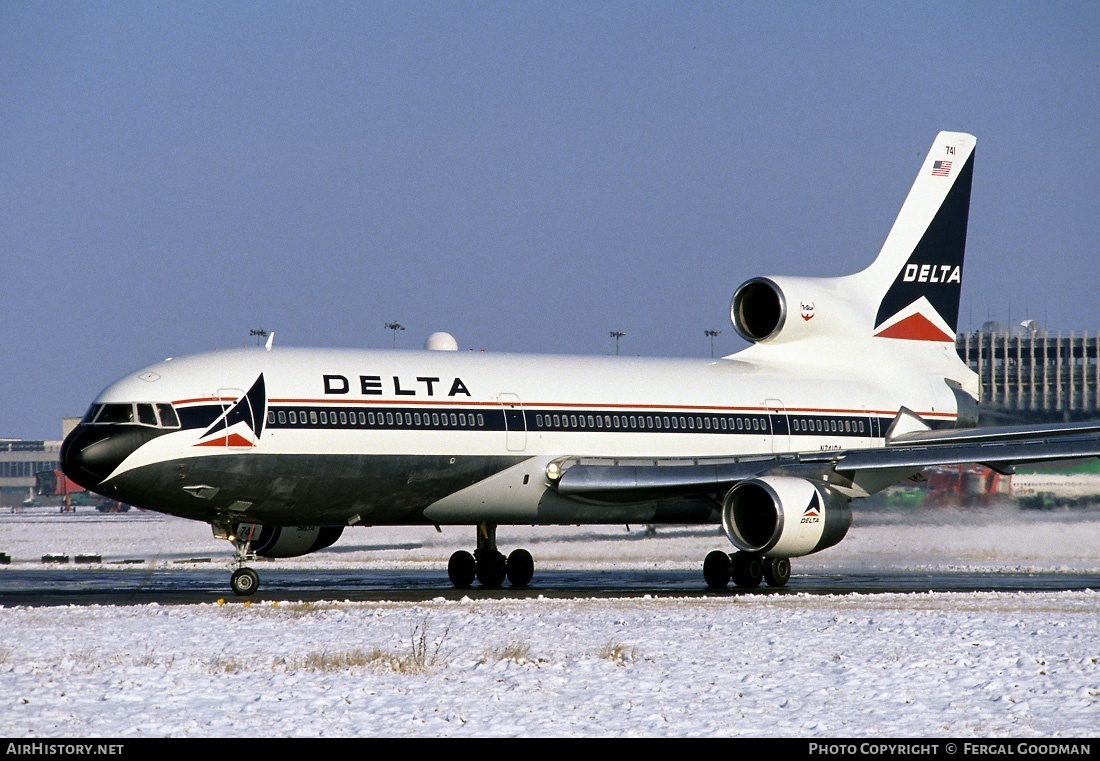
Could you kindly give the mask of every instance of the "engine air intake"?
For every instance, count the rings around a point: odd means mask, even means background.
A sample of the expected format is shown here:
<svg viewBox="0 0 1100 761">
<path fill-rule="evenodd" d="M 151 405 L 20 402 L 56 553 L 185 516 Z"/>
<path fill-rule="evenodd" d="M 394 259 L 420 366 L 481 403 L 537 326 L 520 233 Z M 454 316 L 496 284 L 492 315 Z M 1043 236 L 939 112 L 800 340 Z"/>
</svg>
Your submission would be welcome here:
<svg viewBox="0 0 1100 761">
<path fill-rule="evenodd" d="M 736 330 L 742 338 L 752 343 L 766 341 L 779 333 L 785 323 L 787 308 L 782 291 L 775 283 L 766 278 L 753 278 L 742 284 L 735 293 L 731 303 L 731 319 Z"/>
</svg>

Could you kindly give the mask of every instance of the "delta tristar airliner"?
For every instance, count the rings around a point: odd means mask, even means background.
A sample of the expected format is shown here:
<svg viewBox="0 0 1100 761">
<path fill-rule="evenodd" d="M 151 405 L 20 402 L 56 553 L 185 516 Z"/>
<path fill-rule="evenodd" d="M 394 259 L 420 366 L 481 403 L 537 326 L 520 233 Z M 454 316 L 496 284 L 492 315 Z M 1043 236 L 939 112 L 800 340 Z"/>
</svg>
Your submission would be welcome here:
<svg viewBox="0 0 1100 761">
<path fill-rule="evenodd" d="M 853 503 L 936 464 L 979 463 L 1009 473 L 1014 463 L 1100 456 L 1100 424 L 973 428 L 980 383 L 955 350 L 976 140 L 969 133 L 941 132 L 926 157 L 879 254 L 864 271 L 841 277 L 753 277 L 736 289 L 730 305 L 732 323 L 750 347 L 721 359 L 675 359 L 421 351 L 293 348 L 272 345 L 169 359 L 126 376 L 103 390 L 62 446 L 62 468 L 69 477 L 89 490 L 140 508 L 209 523 L 235 550 L 230 587 L 241 596 L 255 593 L 260 578 L 246 563 L 258 557 L 295 557 L 332 546 L 349 527 L 469 525 L 472 549 L 455 549 L 447 568 L 454 586 L 529 586 L 536 564 L 526 549 L 498 550 L 498 525 L 710 524 L 721 547 L 701 559 L 701 582 L 714 589 L 788 584 L 792 559 L 835 546 L 850 529 Z"/>
</svg>

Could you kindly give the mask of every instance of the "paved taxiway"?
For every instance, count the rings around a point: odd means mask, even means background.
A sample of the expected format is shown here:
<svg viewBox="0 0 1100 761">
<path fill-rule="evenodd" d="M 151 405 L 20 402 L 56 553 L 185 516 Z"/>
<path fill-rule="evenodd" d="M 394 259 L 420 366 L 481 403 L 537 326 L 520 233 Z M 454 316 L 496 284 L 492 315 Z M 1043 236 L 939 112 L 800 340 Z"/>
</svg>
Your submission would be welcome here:
<svg viewBox="0 0 1100 761">
<path fill-rule="evenodd" d="M 250 598 L 237 598 L 229 588 L 232 554 L 229 543 L 214 539 L 207 525 L 142 511 L 103 515 L 88 510 L 69 515 L 42 508 L 0 515 L 0 550 L 12 559 L 0 568 L 0 606 L 179 604 L 238 599 L 293 601 L 342 600 L 361 601 L 453 599 L 704 597 L 720 595 L 820 595 L 949 592 L 1044 592 L 1100 590 L 1100 509 L 1044 512 L 992 507 L 973 510 L 866 511 L 858 513 L 848 537 L 836 547 L 794 561 L 790 584 L 781 588 L 707 590 L 702 578 L 702 560 L 708 551 L 729 547 L 718 529 L 711 527 L 661 527 L 654 536 L 638 527 L 500 527 L 497 538 L 503 551 L 525 546 L 535 556 L 535 576 L 529 588 L 453 588 L 445 569 L 451 551 L 470 548 L 474 537 L 471 527 L 352 528 L 330 549 L 301 558 L 279 561 L 258 560 L 250 564 L 260 575 L 260 590 Z M 65 564 L 45 563 L 46 553 L 69 556 Z M 76 563 L 77 556 L 91 553 L 102 562 Z"/>
<path fill-rule="evenodd" d="M 0 606 L 172 604 L 210 603 L 222 599 L 247 599 L 255 601 L 421 601 L 433 599 L 521 599 L 537 597 L 566 598 L 698 597 L 761 594 L 809 594 L 816 595 L 949 592 L 1036 592 L 1100 590 L 1100 574 L 973 572 L 892 572 L 795 575 L 786 587 L 773 588 L 710 590 L 705 587 L 699 571 L 678 570 L 550 571 L 540 573 L 529 587 L 489 589 L 475 585 L 467 589 L 455 589 L 447 580 L 445 571 L 341 570 L 262 570 L 260 591 L 248 598 L 238 598 L 229 590 L 227 568 L 179 568 L 137 569 L 90 568 L 57 570 L 10 570 L 0 574 Z"/>
</svg>

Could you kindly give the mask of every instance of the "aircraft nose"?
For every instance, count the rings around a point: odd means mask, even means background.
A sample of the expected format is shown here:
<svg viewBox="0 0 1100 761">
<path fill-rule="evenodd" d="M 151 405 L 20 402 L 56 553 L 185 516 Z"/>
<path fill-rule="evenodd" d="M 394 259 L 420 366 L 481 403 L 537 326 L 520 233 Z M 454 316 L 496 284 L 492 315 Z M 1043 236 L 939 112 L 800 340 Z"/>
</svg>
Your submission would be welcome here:
<svg viewBox="0 0 1100 761">
<path fill-rule="evenodd" d="M 61 447 L 60 458 L 61 468 L 65 475 L 84 488 L 93 489 L 107 478 L 125 458 L 147 441 L 148 437 L 141 428 L 128 426 L 79 425 L 66 438 Z"/>
</svg>

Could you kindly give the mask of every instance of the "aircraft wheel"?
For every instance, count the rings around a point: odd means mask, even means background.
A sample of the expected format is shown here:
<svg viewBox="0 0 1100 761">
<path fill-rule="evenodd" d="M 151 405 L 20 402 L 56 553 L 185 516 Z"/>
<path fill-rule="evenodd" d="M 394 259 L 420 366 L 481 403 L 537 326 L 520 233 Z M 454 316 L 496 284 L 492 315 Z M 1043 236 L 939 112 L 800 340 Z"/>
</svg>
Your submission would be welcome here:
<svg viewBox="0 0 1100 761">
<path fill-rule="evenodd" d="M 256 592 L 259 583 L 258 574 L 251 568 L 243 567 L 234 571 L 231 577 L 231 586 L 234 592 L 240 596 L 247 596 Z"/>
<path fill-rule="evenodd" d="M 475 578 L 476 572 L 476 562 L 474 556 L 468 551 L 461 550 L 453 553 L 449 559 L 448 568 L 448 576 L 455 588 L 467 588 L 471 586 Z"/>
<path fill-rule="evenodd" d="M 781 587 L 786 585 L 791 575 L 791 567 L 790 560 L 785 558 L 765 558 L 763 562 L 763 578 L 768 585 L 774 587 Z"/>
<path fill-rule="evenodd" d="M 498 551 L 493 550 L 485 552 L 476 562 L 476 575 L 481 586 L 488 588 L 499 588 L 504 582 L 506 575 L 506 557 Z"/>
<path fill-rule="evenodd" d="M 709 588 L 716 589 L 726 588 L 731 578 L 731 557 L 726 553 L 717 550 L 709 553 L 704 560 L 703 569 L 704 580 Z"/>
<path fill-rule="evenodd" d="M 533 559 L 530 553 L 524 549 L 515 549 L 509 555 L 506 562 L 506 573 L 509 583 L 515 587 L 525 587 L 530 583 L 534 569 Z"/>
<path fill-rule="evenodd" d="M 743 588 L 754 588 L 759 586 L 763 578 L 763 564 L 760 556 L 753 553 L 738 552 L 733 555 L 732 579 L 737 586 Z"/>
</svg>

